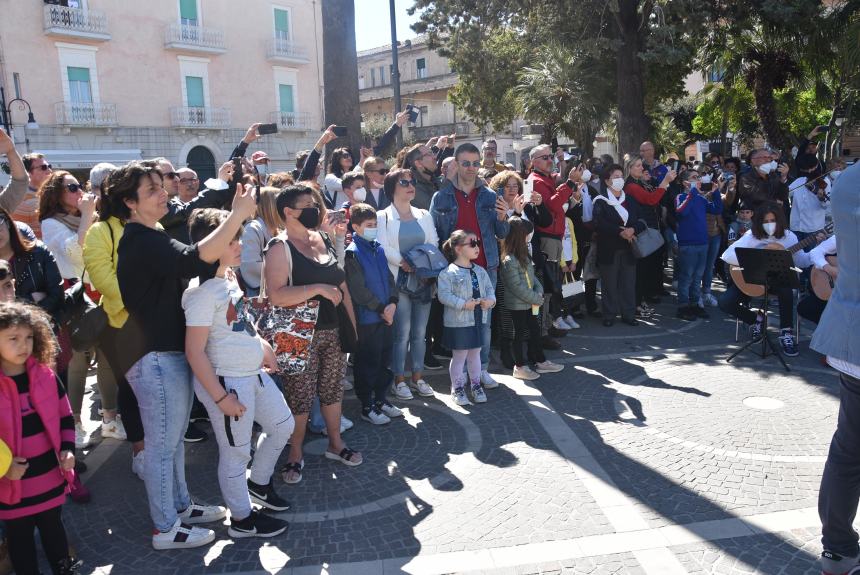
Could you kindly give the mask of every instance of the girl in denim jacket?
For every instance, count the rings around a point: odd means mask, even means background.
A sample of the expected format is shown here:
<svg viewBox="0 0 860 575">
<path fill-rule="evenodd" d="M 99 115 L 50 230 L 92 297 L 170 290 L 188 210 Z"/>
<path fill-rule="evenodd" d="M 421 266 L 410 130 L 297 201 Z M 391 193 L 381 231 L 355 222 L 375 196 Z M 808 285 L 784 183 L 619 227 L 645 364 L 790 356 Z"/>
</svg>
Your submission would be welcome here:
<svg viewBox="0 0 860 575">
<path fill-rule="evenodd" d="M 452 350 L 452 357 L 449 369 L 451 379 L 453 400 L 460 406 L 471 404 L 465 389 L 464 365 L 469 376 L 472 399 L 476 404 L 488 401 L 481 384 L 481 352 L 483 327 L 489 320 L 489 310 L 496 304 L 493 286 L 485 269 L 473 262 L 479 255 L 480 241 L 474 233 L 456 229 L 443 245 L 443 250 L 451 264 L 438 277 L 438 298 L 444 307 L 444 321 L 443 341 L 445 346 Z"/>
</svg>

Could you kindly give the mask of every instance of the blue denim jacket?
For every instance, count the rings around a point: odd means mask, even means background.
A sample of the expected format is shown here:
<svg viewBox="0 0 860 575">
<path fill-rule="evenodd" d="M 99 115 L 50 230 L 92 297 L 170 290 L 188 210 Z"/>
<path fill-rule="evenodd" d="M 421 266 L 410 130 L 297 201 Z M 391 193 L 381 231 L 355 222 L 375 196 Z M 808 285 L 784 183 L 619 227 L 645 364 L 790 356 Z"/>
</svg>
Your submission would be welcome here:
<svg viewBox="0 0 860 575">
<path fill-rule="evenodd" d="M 857 189 L 860 185 L 860 163 L 856 163 L 844 171 L 835 182 L 831 193 L 833 218 L 836 230 L 839 273 L 834 290 L 814 333 L 810 347 L 821 353 L 855 365 L 860 365 L 860 338 L 857 330 L 860 323 L 860 194 Z"/>
<path fill-rule="evenodd" d="M 496 214 L 495 207 L 497 194 L 485 186 L 481 186 L 476 203 L 477 217 L 482 240 L 482 247 L 487 263 L 487 268 L 495 273 L 499 266 L 499 253 L 498 242 L 492 238 L 503 239 L 508 235 L 510 227 L 508 221 L 499 221 Z M 458 216 L 458 204 L 454 194 L 457 188 L 453 180 L 446 180 L 441 189 L 435 193 L 431 201 L 430 210 L 439 238 L 440 244 L 449 238 L 452 232 L 456 230 L 456 224 Z"/>
<path fill-rule="evenodd" d="M 465 302 L 472 299 L 473 289 L 469 269 L 462 268 L 452 263 L 440 273 L 437 280 L 438 298 L 444 309 L 443 323 L 445 327 L 470 327 L 475 325 L 475 320 L 474 310 L 468 310 L 464 309 Z M 481 298 L 495 300 L 495 291 L 487 271 L 477 264 L 473 264 L 473 268 L 477 274 Z M 482 322 L 486 325 L 490 320 L 490 309 L 484 310 Z"/>
</svg>

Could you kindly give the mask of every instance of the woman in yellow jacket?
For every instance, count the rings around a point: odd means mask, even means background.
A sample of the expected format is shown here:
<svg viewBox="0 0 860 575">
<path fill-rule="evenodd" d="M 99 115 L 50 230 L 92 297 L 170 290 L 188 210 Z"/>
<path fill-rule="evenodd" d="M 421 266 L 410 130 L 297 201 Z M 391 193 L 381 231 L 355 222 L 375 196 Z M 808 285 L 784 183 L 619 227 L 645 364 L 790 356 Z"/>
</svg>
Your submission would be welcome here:
<svg viewBox="0 0 860 575">
<path fill-rule="evenodd" d="M 101 295 L 100 303 L 108 317 L 108 326 L 105 330 L 99 343 L 99 348 L 107 359 L 116 378 L 118 389 L 117 403 L 122 416 L 128 440 L 132 443 L 133 449 L 132 470 L 142 479 L 144 455 L 144 432 L 136 398 L 125 377 L 126 367 L 117 344 L 118 334 L 129 317 L 121 298 L 116 272 L 117 268 L 117 248 L 124 231 L 122 222 L 111 214 L 110 206 L 103 192 L 100 208 L 101 220 L 90 227 L 86 235 L 83 251 L 84 261 L 91 283 Z M 98 171 L 100 165 L 95 167 L 91 173 L 90 181 L 93 189 L 103 190 L 106 183 L 106 177 L 114 166 Z"/>
</svg>

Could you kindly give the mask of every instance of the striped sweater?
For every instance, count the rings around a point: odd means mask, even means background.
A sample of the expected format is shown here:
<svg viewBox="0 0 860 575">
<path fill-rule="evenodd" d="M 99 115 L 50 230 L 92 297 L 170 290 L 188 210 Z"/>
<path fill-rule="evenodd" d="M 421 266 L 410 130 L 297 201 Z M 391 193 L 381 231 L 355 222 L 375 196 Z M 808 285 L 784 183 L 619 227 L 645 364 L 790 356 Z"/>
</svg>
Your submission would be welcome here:
<svg viewBox="0 0 860 575">
<path fill-rule="evenodd" d="M 3 425 L 3 440 L 10 445 L 15 456 L 27 459 L 28 467 L 21 480 L 13 481 L 4 478 L 0 481 L 0 521 L 32 515 L 63 504 L 67 490 L 67 483 L 72 476 L 72 472 L 63 472 L 59 465 L 58 455 L 62 451 L 74 451 L 74 422 L 65 388 L 56 376 L 46 368 L 35 370 L 29 365 L 32 358 L 28 362 L 28 372 L 10 378 L 0 374 L 3 383 L 2 396 L 3 412 L 0 417 L 13 425 Z M 31 392 L 31 375 L 37 374 L 43 382 L 35 398 Z M 50 433 L 46 424 L 56 426 Z M 18 435 L 18 437 L 4 437 L 7 435 Z M 47 375 L 53 376 L 52 380 L 47 379 Z M 46 386 L 56 386 L 52 390 Z M 16 406 L 19 413 L 14 413 Z"/>
</svg>

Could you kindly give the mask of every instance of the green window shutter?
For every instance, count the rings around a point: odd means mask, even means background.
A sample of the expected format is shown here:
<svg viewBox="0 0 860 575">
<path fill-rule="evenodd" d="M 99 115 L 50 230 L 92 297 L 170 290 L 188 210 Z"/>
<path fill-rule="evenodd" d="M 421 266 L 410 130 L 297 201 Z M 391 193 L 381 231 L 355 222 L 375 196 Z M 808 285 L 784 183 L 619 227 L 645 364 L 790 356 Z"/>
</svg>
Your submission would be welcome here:
<svg viewBox="0 0 860 575">
<path fill-rule="evenodd" d="M 281 9 L 274 9 L 274 17 L 276 34 L 280 37 L 289 37 L 289 12 Z"/>
<path fill-rule="evenodd" d="M 186 79 L 187 107 L 204 107 L 205 103 L 203 81 L 202 77 L 186 76 L 185 81 Z"/>
<path fill-rule="evenodd" d="M 294 113 L 294 107 L 293 86 L 289 85 L 279 84 L 280 112 L 287 113 Z"/>
<path fill-rule="evenodd" d="M 68 78 L 69 82 L 83 82 L 90 83 L 90 72 L 88 68 L 76 67 L 67 67 Z"/>
<path fill-rule="evenodd" d="M 180 17 L 184 20 L 198 20 L 197 7 L 196 0 L 180 0 Z"/>
</svg>

